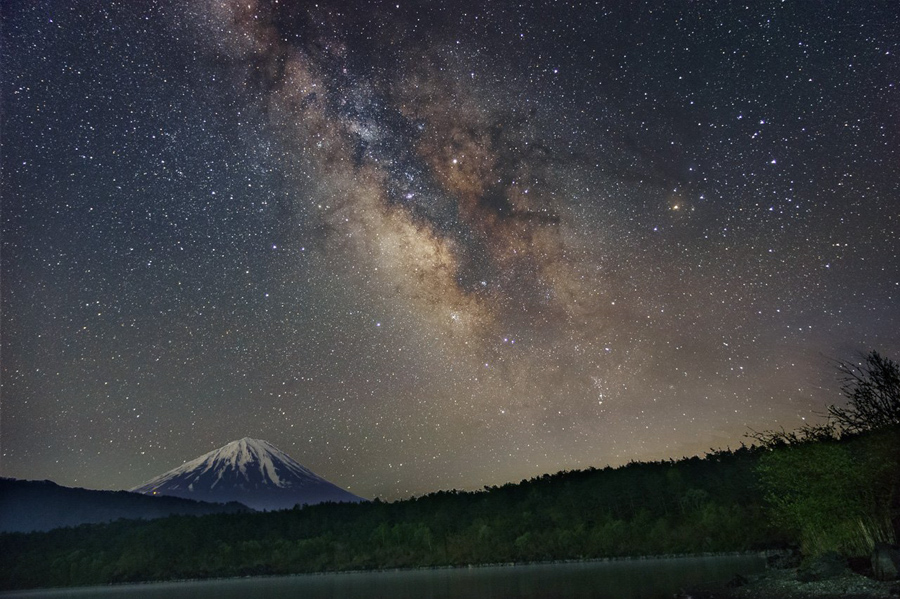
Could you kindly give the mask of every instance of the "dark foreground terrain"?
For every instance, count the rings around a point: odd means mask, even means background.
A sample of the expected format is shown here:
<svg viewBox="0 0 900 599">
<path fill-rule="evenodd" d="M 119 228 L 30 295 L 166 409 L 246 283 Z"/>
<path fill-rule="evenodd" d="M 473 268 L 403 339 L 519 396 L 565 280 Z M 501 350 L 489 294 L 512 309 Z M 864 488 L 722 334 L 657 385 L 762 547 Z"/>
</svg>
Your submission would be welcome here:
<svg viewBox="0 0 900 599">
<path fill-rule="evenodd" d="M 892 599 L 900 596 L 900 582 L 879 581 L 860 574 L 849 572 L 836 577 L 818 581 L 803 582 L 798 579 L 796 568 L 786 570 L 769 570 L 763 574 L 748 577 L 743 580 L 735 580 L 726 585 L 685 590 L 678 599 Z"/>
</svg>

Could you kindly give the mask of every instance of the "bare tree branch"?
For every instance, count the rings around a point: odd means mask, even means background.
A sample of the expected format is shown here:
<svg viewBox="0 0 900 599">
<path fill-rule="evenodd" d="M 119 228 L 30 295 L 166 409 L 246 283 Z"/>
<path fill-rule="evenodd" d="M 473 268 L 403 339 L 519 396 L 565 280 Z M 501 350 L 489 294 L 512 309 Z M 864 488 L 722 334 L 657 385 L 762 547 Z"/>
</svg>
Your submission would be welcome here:
<svg viewBox="0 0 900 599">
<path fill-rule="evenodd" d="M 837 367 L 841 375 L 841 391 L 849 399 L 846 406 L 830 406 L 828 412 L 842 432 L 855 433 L 900 424 L 900 366 L 891 360 L 883 357 L 875 350 L 864 356 L 861 365 L 845 361 L 837 361 Z"/>
</svg>

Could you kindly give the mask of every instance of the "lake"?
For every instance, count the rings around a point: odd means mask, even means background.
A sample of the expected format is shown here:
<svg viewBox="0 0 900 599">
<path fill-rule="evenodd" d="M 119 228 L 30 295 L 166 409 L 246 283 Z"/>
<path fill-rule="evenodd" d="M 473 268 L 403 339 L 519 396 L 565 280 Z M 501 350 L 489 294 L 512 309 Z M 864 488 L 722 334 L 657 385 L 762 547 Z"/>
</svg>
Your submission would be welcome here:
<svg viewBox="0 0 900 599">
<path fill-rule="evenodd" d="M 248 597 L 322 599 L 555 599 L 669 599 L 682 587 L 702 582 L 727 581 L 736 574 L 750 574 L 764 571 L 765 559 L 757 556 L 720 556 L 629 560 L 425 570 L 347 573 L 109 586 L 5 593 L 0 594 L 5 599 L 17 597 L 132 599 L 235 599 Z"/>
</svg>

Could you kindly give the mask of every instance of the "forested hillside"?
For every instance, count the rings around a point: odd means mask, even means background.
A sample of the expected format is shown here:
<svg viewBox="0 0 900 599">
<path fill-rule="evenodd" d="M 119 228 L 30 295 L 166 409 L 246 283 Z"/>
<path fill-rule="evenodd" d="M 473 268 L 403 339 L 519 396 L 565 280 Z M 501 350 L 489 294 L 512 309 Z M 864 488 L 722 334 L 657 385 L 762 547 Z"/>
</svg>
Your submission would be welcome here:
<svg viewBox="0 0 900 599">
<path fill-rule="evenodd" d="M 151 522 L 125 521 L 31 534 L 0 535 L 0 550 L 6 558 L 0 566 L 0 578 L 9 587 L 59 586 L 125 581 L 441 565 L 753 549 L 792 541 L 773 527 L 763 507 L 763 492 L 757 485 L 756 469 L 762 450 L 743 448 L 675 462 L 635 463 L 620 468 L 559 473 L 477 492 L 442 492 L 392 503 L 326 504 L 281 512 L 168 518 Z"/>
<path fill-rule="evenodd" d="M 763 432 L 754 436 L 760 444 L 676 461 L 631 464 L 614 469 L 562 472 L 476 492 L 445 491 L 393 503 L 325 504 L 277 512 L 179 516 L 151 521 L 122 521 L 28 534 L 0 534 L 0 579 L 5 588 L 78 585 L 113 582 L 406 567 L 746 550 L 794 546 L 810 557 L 832 551 L 848 557 L 868 556 L 876 542 L 896 542 L 900 531 L 900 366 L 871 352 L 863 369 L 848 370 L 847 408 L 831 408 L 832 421 L 793 432 Z"/>
</svg>

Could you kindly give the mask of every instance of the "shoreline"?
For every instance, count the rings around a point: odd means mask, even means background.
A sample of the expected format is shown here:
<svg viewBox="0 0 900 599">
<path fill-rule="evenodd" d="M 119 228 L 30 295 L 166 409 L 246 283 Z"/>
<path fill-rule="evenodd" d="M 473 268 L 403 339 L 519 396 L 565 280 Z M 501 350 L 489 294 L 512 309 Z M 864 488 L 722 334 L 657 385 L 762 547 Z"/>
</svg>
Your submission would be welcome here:
<svg viewBox="0 0 900 599">
<path fill-rule="evenodd" d="M 407 567 L 340 570 L 278 574 L 243 575 L 231 576 L 214 576 L 203 578 L 185 578 L 128 582 L 118 582 L 95 585 L 51 587 L 40 587 L 0 590 L 0 598 L 18 593 L 61 591 L 75 589 L 128 587 L 145 585 L 202 582 L 291 577 L 388 573 L 446 570 L 465 570 L 487 568 L 502 568 L 581 564 L 633 562 L 661 560 L 702 559 L 737 557 L 756 557 L 763 559 L 784 553 L 780 550 L 764 550 L 758 551 L 706 552 L 701 553 L 663 554 L 640 556 L 628 556 L 513 562 L 496 562 L 456 565 L 442 565 Z"/>
<path fill-rule="evenodd" d="M 880 581 L 848 570 L 840 575 L 816 581 L 803 582 L 798 579 L 798 568 L 776 569 L 767 568 L 764 572 L 746 577 L 738 576 L 727 582 L 686 588 L 676 595 L 676 599 L 891 599 L 900 596 L 900 580 Z"/>
<path fill-rule="evenodd" d="M 836 577 L 810 582 L 801 582 L 797 576 L 798 568 L 770 568 L 767 564 L 762 572 L 745 575 L 735 573 L 729 580 L 697 584 L 679 590 L 674 596 L 679 599 L 893 599 L 900 596 L 900 580 L 881 581 L 850 571 Z M 518 562 L 501 562 L 474 564 L 425 566 L 401 568 L 380 568 L 298 573 L 208 577 L 109 583 L 100 585 L 14 589 L 0 591 L 0 597 L 25 596 L 92 588 L 105 589 L 171 584 L 321 576 L 435 571 L 440 570 L 462 570 L 565 565 L 638 562 L 727 558 L 758 558 L 764 560 L 772 556 L 785 555 L 783 550 L 714 552 L 633 556 Z"/>
</svg>

